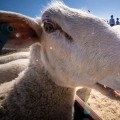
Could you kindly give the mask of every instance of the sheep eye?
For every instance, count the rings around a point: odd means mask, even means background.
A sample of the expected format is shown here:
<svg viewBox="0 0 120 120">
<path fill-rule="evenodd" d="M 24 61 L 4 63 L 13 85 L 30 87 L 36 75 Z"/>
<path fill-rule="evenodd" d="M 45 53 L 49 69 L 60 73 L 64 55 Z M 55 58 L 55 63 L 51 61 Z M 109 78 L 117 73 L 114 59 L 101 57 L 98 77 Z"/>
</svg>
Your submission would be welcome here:
<svg viewBox="0 0 120 120">
<path fill-rule="evenodd" d="M 47 33 L 51 33 L 56 31 L 57 29 L 57 28 L 55 24 L 51 22 L 45 21 L 44 24 L 44 28 Z"/>
<path fill-rule="evenodd" d="M 73 41 L 72 37 L 62 30 L 60 26 L 56 23 L 49 19 L 45 19 L 41 22 L 43 22 L 43 27 L 47 34 L 48 33 L 49 34 L 55 32 L 56 30 L 60 30 L 61 33 L 64 34 L 64 35 L 68 40 L 72 42 Z"/>
</svg>

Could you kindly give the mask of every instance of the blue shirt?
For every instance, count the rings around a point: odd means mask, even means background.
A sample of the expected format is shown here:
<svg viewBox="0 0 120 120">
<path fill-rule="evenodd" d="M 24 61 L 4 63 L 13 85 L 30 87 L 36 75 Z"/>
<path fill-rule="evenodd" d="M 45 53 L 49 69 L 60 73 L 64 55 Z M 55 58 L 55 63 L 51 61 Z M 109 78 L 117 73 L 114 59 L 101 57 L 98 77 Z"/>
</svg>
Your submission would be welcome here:
<svg viewBox="0 0 120 120">
<path fill-rule="evenodd" d="M 109 21 L 110 26 L 111 25 L 115 25 L 115 21 L 112 17 Z"/>
</svg>

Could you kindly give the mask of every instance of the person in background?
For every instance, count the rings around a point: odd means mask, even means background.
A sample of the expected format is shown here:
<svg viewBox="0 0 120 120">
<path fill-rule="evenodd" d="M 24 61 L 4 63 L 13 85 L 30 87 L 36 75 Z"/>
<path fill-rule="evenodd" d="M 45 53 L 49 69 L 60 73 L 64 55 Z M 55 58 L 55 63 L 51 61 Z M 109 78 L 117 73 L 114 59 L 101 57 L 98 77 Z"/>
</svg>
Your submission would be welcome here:
<svg viewBox="0 0 120 120">
<path fill-rule="evenodd" d="M 119 25 L 120 24 L 119 19 L 118 17 L 116 20 L 116 25 Z"/>
<path fill-rule="evenodd" d="M 113 17 L 113 15 L 111 15 L 111 19 L 109 21 L 110 26 L 114 26 L 115 25 L 115 21 Z"/>
</svg>

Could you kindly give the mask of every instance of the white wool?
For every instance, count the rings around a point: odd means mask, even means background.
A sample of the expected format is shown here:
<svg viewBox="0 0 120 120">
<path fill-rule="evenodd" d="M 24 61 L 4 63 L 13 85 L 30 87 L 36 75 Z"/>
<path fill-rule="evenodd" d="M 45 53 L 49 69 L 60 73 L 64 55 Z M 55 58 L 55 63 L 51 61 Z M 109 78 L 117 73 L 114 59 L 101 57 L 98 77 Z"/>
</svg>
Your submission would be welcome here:
<svg viewBox="0 0 120 120">
<path fill-rule="evenodd" d="M 55 119 L 60 120 L 72 120 L 73 109 L 74 99 L 76 87 L 82 86 L 85 87 L 91 87 L 96 88 L 96 83 L 106 79 L 109 81 L 111 79 L 116 80 L 114 79 L 120 80 L 118 74 L 120 71 L 120 61 L 119 63 L 120 55 L 120 34 L 118 33 L 108 25 L 104 21 L 97 17 L 91 14 L 65 6 L 61 3 L 57 2 L 48 6 L 43 12 L 41 19 L 36 20 L 39 24 L 42 30 L 40 43 L 36 43 L 31 47 L 29 64 L 25 71 L 17 77 L 13 86 L 12 85 L 12 90 L 8 91 L 8 98 L 4 99 L 8 101 L 1 104 L 3 107 L 7 105 L 8 111 L 11 113 L 5 118 L 13 118 L 9 115 L 15 116 L 17 120 L 18 118 L 21 120 L 24 118 L 25 119 L 46 119 L 51 118 L 51 120 Z M 46 28 L 44 21 L 49 19 L 52 24 L 60 26 L 52 32 L 47 30 L 51 29 L 51 27 Z M 19 118 L 22 114 L 23 118 Z"/>
</svg>

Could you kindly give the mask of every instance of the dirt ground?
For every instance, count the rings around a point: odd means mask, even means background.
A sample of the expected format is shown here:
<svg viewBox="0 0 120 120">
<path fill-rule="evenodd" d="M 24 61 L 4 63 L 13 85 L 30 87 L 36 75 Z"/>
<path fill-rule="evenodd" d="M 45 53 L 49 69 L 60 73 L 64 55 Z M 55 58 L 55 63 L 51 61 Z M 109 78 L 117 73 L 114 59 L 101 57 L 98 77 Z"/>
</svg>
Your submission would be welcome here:
<svg viewBox="0 0 120 120">
<path fill-rule="evenodd" d="M 85 101 L 86 105 L 87 103 L 95 113 L 104 120 L 120 120 L 120 98 L 116 98 L 112 90 L 108 89 L 105 90 L 108 91 L 104 94 L 106 95 L 104 95 L 97 91 L 93 89 L 92 90 L 88 88 L 81 88 L 81 89 L 77 91 L 77 95 L 84 101 Z M 102 90 L 104 91 L 105 88 L 101 87 Z"/>
</svg>

